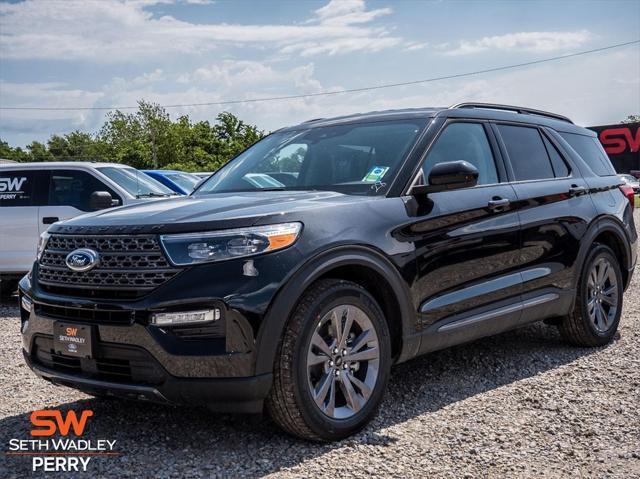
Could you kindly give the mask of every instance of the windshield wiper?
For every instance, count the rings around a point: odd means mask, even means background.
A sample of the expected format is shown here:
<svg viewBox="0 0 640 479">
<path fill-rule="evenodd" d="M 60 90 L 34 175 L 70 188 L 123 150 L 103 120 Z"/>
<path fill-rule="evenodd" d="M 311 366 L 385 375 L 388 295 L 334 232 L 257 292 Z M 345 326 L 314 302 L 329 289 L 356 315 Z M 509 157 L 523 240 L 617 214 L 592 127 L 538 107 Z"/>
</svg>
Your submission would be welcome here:
<svg viewBox="0 0 640 479">
<path fill-rule="evenodd" d="M 137 193 L 136 198 L 155 197 L 167 197 L 172 196 L 171 194 L 167 194 L 151 192 L 147 192 L 149 193 L 144 193 L 138 194 Z"/>
</svg>

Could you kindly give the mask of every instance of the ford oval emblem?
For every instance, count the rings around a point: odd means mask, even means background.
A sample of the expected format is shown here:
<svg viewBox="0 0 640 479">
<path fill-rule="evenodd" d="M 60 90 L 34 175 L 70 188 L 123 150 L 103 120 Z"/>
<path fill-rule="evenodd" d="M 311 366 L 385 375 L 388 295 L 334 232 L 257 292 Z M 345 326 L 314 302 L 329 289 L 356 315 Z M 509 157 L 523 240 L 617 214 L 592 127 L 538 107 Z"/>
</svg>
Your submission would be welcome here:
<svg viewBox="0 0 640 479">
<path fill-rule="evenodd" d="M 78 249 L 71 252 L 66 256 L 65 262 L 68 268 L 77 272 L 86 272 L 97 266 L 99 262 L 99 254 L 95 251 L 91 249 L 86 249 Z"/>
</svg>

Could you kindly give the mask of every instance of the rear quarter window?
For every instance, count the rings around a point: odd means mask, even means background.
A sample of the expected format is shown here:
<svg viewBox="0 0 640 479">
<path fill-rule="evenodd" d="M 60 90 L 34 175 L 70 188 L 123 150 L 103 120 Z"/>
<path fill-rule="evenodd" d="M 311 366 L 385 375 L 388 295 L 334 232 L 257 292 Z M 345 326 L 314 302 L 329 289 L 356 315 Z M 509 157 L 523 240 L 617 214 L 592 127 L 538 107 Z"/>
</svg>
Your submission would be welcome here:
<svg viewBox="0 0 640 479">
<path fill-rule="evenodd" d="M 16 170 L 14 171 L 0 171 L 0 207 L 32 206 L 36 204 L 33 197 L 34 191 L 34 186 L 36 175 L 34 171 L 22 171 Z"/>
<path fill-rule="evenodd" d="M 609 176 L 617 174 L 609 159 L 597 138 L 584 135 L 569 133 L 559 133 L 587 164 L 594 173 L 599 176 Z"/>
</svg>

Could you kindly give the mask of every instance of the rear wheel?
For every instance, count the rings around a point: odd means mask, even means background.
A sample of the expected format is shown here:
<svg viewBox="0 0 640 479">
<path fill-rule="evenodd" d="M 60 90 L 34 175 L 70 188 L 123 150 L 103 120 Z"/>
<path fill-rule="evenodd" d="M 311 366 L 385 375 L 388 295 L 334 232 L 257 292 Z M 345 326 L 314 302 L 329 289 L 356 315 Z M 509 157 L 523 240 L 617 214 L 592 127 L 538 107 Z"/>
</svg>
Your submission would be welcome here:
<svg viewBox="0 0 640 479">
<path fill-rule="evenodd" d="M 376 413 L 388 381 L 391 359 L 389 331 L 381 309 L 369 293 L 357 284 L 340 280 L 321 280 L 311 287 L 302 297 L 287 326 L 279 350 L 274 372 L 274 384 L 266 405 L 272 417 L 284 430 L 303 438 L 313 440 L 337 440 L 353 434 L 364 427 Z"/>
<path fill-rule="evenodd" d="M 623 282 L 619 262 L 610 247 L 598 244 L 593 247 L 587 257 L 579 283 L 574 309 L 571 314 L 563 319 L 559 325 L 559 330 L 564 338 L 575 345 L 584 346 L 601 346 L 611 341 L 617 330 L 621 315 L 623 295 Z"/>
</svg>

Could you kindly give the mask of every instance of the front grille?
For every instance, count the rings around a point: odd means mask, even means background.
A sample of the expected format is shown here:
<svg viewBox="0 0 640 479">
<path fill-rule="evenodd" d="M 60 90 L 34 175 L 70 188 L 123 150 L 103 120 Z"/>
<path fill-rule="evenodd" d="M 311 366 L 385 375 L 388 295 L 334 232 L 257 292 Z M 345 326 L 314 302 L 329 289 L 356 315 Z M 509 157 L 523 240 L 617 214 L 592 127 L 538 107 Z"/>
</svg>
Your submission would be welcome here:
<svg viewBox="0 0 640 479">
<path fill-rule="evenodd" d="M 87 378 L 128 384 L 156 385 L 162 383 L 165 377 L 164 371 L 154 358 L 147 351 L 136 347 L 106 343 L 97 343 L 95 357 L 91 359 L 72 357 L 59 354 L 54 351 L 52 337 L 37 336 L 34 341 L 34 346 L 32 354 L 34 362 L 49 369 L 62 373 Z"/>
<path fill-rule="evenodd" d="M 98 324 L 129 325 L 133 323 L 135 318 L 133 311 L 112 310 L 77 307 L 71 307 L 38 303 L 35 303 L 35 310 L 36 314 L 56 319 L 87 321 Z"/>
<path fill-rule="evenodd" d="M 149 235 L 141 236 L 89 235 L 85 236 L 67 235 L 52 235 L 47 242 L 46 248 L 39 262 L 38 281 L 43 289 L 52 293 L 94 298 L 134 298 L 146 294 L 175 276 L 179 271 L 168 263 L 155 236 Z M 66 258 L 69 253 L 80 248 L 89 248 L 99 253 L 100 259 L 98 266 L 88 272 L 74 272 L 66 266 Z"/>
</svg>

